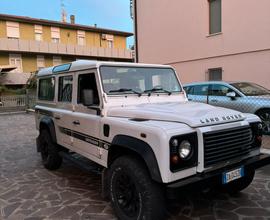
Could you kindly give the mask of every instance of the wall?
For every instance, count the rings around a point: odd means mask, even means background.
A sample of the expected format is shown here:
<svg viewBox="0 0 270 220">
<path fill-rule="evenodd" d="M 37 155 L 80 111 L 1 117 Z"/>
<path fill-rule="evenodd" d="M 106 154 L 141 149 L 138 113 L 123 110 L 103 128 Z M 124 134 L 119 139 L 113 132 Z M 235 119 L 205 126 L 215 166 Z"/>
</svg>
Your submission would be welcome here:
<svg viewBox="0 0 270 220">
<path fill-rule="evenodd" d="M 36 55 L 27 54 L 23 54 L 22 56 L 22 60 L 23 72 L 33 72 L 37 70 L 37 60 Z"/>
<path fill-rule="evenodd" d="M 0 53 L 0 65 L 9 65 L 9 55 L 6 53 Z"/>
<path fill-rule="evenodd" d="M 30 24 L 21 23 L 19 24 L 20 30 L 20 39 L 27 40 L 35 40 L 34 27 L 34 25 Z"/>
<path fill-rule="evenodd" d="M 7 36 L 6 29 L 6 22 L 1 20 L 0 21 L 0 38 L 5 38 Z"/>
<path fill-rule="evenodd" d="M 62 29 L 61 27 L 60 32 L 60 42 L 64 44 L 68 44 L 75 45 L 77 44 L 77 32 L 76 30 L 68 29 Z"/>
<path fill-rule="evenodd" d="M 171 64 L 177 67 L 178 71 L 182 73 L 184 81 L 192 81 L 205 80 L 205 71 L 213 66 L 224 67 L 224 72 L 225 80 L 234 80 L 242 78 L 261 83 L 270 87 L 270 83 L 267 83 L 269 76 L 269 66 L 265 60 L 270 53 L 270 15 L 269 11 L 270 5 L 270 0 L 260 0 L 259 5 L 257 1 L 249 0 L 222 0 L 222 34 L 214 35 L 209 36 L 209 10 L 208 0 L 172 0 L 168 1 L 158 0 L 149 0 L 147 1 L 137 0 L 138 45 L 139 57 L 139 62 L 152 63 Z M 260 60 L 261 54 L 264 54 L 264 60 Z"/>
<path fill-rule="evenodd" d="M 219 57 L 210 59 L 179 63 L 173 64 L 177 71 L 180 77 L 182 83 L 187 83 L 197 81 L 203 81 L 207 80 L 207 73 L 208 68 L 212 68 L 223 67 L 223 80 L 228 81 L 246 81 L 255 82 L 269 89 L 270 89 L 270 81 L 267 79 L 270 79 L 270 51 L 262 51 L 264 52 L 253 53 L 249 53 L 238 55 L 233 56 Z"/>
</svg>

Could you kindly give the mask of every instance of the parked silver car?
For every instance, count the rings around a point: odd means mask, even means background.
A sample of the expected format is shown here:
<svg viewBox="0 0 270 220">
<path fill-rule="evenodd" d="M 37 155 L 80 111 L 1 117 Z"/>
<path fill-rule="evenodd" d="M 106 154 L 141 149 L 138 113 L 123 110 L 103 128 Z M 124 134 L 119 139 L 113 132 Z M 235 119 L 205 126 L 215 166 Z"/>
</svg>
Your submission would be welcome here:
<svg viewBox="0 0 270 220">
<path fill-rule="evenodd" d="M 212 81 L 206 82 L 199 82 L 187 84 L 184 85 L 184 88 L 188 97 L 190 101 L 207 103 L 212 105 L 224 107 L 237 110 L 242 112 L 249 113 L 253 113 L 259 116 L 263 123 L 263 128 L 264 134 L 270 135 L 270 90 L 256 84 L 247 82 L 234 82 Z"/>
</svg>

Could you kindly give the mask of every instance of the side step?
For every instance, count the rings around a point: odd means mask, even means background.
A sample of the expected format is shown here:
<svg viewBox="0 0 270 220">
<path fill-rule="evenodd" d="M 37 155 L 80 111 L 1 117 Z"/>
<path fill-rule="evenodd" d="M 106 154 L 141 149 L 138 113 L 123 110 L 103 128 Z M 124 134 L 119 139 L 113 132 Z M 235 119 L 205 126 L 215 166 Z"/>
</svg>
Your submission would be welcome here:
<svg viewBox="0 0 270 220">
<path fill-rule="evenodd" d="M 96 174 L 101 175 L 103 169 L 104 168 L 94 162 L 78 154 L 73 152 L 68 152 L 60 151 L 59 154 L 62 158 L 68 161 L 69 161 L 79 168 L 84 170 L 87 172 L 95 173 Z"/>
</svg>

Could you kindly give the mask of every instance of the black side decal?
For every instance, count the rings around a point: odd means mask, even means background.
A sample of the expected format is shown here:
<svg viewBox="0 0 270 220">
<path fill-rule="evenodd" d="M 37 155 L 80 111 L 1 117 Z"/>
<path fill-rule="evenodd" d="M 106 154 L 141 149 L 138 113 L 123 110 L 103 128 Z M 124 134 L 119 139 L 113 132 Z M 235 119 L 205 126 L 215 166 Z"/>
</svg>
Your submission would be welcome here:
<svg viewBox="0 0 270 220">
<path fill-rule="evenodd" d="M 110 143 L 100 139 L 87 135 L 83 133 L 82 133 L 62 127 L 59 127 L 60 131 L 61 132 L 69 136 L 73 136 L 75 138 L 85 142 L 89 143 L 98 147 L 103 148 L 107 150 L 109 149 Z"/>
</svg>

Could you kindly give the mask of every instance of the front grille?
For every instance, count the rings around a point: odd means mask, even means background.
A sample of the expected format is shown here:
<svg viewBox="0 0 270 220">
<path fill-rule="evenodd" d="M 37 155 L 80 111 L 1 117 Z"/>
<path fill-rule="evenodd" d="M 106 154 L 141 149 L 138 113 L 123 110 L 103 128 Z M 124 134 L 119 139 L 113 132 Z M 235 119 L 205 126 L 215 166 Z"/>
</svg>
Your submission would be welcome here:
<svg viewBox="0 0 270 220">
<path fill-rule="evenodd" d="M 245 155 L 249 153 L 252 149 L 252 132 L 250 126 L 244 126 L 240 127 L 218 131 L 204 133 L 203 138 L 204 136 L 204 166 L 207 167 L 211 165 L 237 158 Z"/>
</svg>

